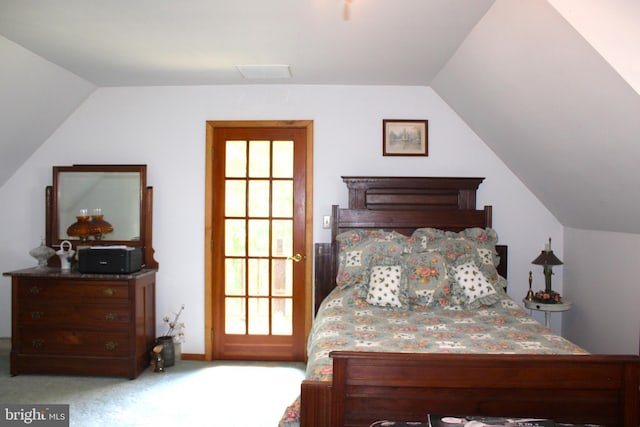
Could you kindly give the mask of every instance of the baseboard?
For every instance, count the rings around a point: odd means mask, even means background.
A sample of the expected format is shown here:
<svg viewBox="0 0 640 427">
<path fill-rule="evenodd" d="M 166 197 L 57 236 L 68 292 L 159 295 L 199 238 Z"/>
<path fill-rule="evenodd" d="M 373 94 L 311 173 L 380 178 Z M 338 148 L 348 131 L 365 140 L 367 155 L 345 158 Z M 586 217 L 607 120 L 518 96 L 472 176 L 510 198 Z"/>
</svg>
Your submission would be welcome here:
<svg viewBox="0 0 640 427">
<path fill-rule="evenodd" d="M 204 354 L 186 353 L 182 353 L 180 359 L 183 360 L 203 361 L 206 361 L 205 356 Z"/>
</svg>

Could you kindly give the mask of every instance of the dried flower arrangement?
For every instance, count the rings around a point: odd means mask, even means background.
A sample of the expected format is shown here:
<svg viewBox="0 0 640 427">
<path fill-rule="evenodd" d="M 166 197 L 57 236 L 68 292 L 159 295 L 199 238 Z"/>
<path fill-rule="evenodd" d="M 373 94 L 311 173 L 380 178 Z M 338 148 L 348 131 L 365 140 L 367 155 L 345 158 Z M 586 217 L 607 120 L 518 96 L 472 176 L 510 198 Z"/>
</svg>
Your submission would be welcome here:
<svg viewBox="0 0 640 427">
<path fill-rule="evenodd" d="M 180 309 L 177 313 L 173 313 L 174 315 L 173 319 L 169 316 L 164 316 L 163 321 L 167 326 L 167 333 L 163 336 L 168 336 L 172 337 L 175 343 L 184 343 L 184 334 L 185 324 L 181 322 L 178 322 L 180 316 L 184 309 L 184 303 L 180 308 Z"/>
</svg>

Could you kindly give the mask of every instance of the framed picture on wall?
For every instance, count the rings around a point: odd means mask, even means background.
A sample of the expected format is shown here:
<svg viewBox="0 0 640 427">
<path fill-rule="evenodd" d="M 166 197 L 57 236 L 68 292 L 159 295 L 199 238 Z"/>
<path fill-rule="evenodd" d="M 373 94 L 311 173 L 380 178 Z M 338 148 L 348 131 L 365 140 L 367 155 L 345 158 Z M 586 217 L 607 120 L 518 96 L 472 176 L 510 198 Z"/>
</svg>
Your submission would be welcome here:
<svg viewBox="0 0 640 427">
<path fill-rule="evenodd" d="M 383 122 L 383 156 L 428 156 L 428 120 L 385 120 Z"/>
</svg>

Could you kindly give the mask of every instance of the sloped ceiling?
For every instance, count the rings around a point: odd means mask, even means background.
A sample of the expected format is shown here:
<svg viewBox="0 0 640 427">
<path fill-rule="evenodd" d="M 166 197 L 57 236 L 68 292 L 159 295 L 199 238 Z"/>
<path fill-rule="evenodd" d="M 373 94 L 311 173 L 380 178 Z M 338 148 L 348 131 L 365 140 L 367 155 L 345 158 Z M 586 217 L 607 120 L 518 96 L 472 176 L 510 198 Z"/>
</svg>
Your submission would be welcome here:
<svg viewBox="0 0 640 427">
<path fill-rule="evenodd" d="M 70 72 L 38 56 L 0 35 L 0 186 L 2 186 L 29 157 L 84 100 L 95 89 L 95 85 L 76 76 Z"/>
<path fill-rule="evenodd" d="M 640 96 L 602 56 L 547 2 L 532 0 L 515 2 L 505 1 L 495 3 L 432 83 L 434 89 L 474 130 L 564 225 L 577 228 L 638 233 L 640 229 L 640 200 L 638 186 L 640 179 Z"/>
<path fill-rule="evenodd" d="M 0 0 L 0 55 L 3 64 L 0 79 L 0 186 L 94 89 L 101 86 L 225 84 L 266 84 L 430 85 L 504 161 L 564 225 L 577 228 L 640 233 L 640 200 L 634 187 L 639 180 L 640 134 L 639 62 L 635 48 L 640 40 L 636 27 L 640 14 L 634 0 L 495 0 L 270 0 L 159 2 L 150 0 L 93 2 L 82 0 Z M 234 66 L 244 64 L 289 64 L 291 79 L 244 80 Z M 613 27 L 604 32 L 602 22 Z"/>
</svg>

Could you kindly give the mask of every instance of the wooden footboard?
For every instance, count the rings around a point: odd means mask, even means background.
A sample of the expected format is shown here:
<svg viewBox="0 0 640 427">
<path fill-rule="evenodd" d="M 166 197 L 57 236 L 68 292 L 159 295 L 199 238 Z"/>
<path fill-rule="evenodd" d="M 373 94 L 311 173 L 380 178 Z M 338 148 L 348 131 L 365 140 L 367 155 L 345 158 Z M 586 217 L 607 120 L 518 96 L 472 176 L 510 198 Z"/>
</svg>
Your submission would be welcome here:
<svg viewBox="0 0 640 427">
<path fill-rule="evenodd" d="M 368 426 L 375 420 L 426 421 L 427 413 L 550 418 L 561 422 L 580 423 L 592 423 L 610 426 L 638 426 L 640 401 L 639 387 L 640 357 L 611 355 L 506 355 L 333 352 L 334 365 L 333 383 L 314 382 L 306 381 L 302 386 L 301 426 L 308 427 Z"/>
</svg>

